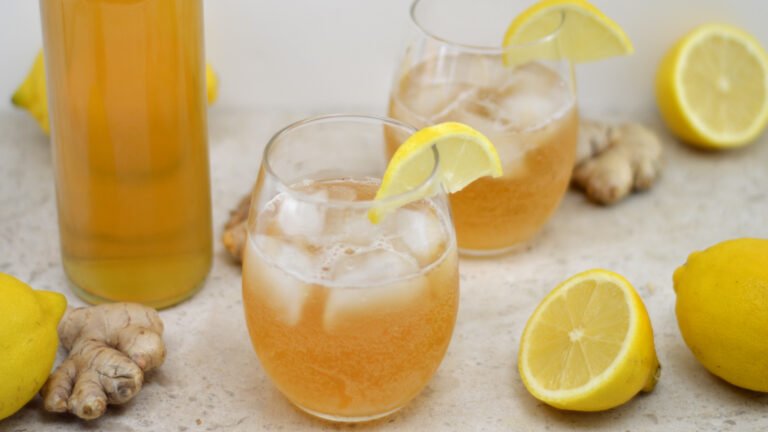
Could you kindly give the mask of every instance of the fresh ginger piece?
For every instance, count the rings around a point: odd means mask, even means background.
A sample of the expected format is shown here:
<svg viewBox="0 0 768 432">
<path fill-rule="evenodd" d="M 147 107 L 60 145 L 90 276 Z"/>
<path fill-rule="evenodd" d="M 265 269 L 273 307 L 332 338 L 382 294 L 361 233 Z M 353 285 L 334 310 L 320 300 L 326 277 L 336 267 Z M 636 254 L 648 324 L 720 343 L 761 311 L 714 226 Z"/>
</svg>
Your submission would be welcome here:
<svg viewBox="0 0 768 432">
<path fill-rule="evenodd" d="M 103 415 L 108 404 L 122 404 L 133 398 L 141 389 L 145 372 L 158 367 L 164 362 L 166 351 L 162 338 L 163 324 L 155 309 L 134 303 L 115 303 L 68 310 L 60 322 L 58 330 L 62 346 L 70 352 L 67 359 L 55 370 L 41 390 L 45 409 L 51 412 L 70 412 L 83 419 L 94 419 Z"/>
<path fill-rule="evenodd" d="M 637 123 L 627 123 L 616 126 L 610 126 L 597 122 L 586 120 L 581 124 L 577 162 L 572 178 L 573 182 L 584 190 L 588 198 L 600 204 L 614 204 L 634 190 L 639 191 L 649 189 L 661 173 L 662 144 L 654 132 Z"/>
<path fill-rule="evenodd" d="M 247 223 L 248 213 L 250 205 L 251 195 L 249 194 L 242 198 L 235 209 L 230 211 L 230 217 L 225 225 L 222 240 L 225 248 L 229 253 L 237 262 L 241 262 L 243 251 L 247 241 Z"/>
<path fill-rule="evenodd" d="M 578 141 L 576 159 L 576 165 L 594 157 L 602 152 L 612 144 L 610 137 L 613 128 L 606 123 L 587 119 L 582 119 L 579 124 Z"/>
</svg>

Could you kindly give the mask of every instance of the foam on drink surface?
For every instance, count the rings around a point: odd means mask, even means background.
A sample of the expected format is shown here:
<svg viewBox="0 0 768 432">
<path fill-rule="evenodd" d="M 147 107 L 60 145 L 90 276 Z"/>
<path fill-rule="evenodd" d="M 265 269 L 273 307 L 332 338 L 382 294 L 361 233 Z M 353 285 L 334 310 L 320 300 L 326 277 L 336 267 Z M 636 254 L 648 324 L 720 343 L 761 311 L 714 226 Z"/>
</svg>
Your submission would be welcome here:
<svg viewBox="0 0 768 432">
<path fill-rule="evenodd" d="M 445 255 L 453 240 L 450 231 L 434 206 L 423 201 L 402 208 L 375 226 L 367 217 L 367 207 L 347 205 L 351 202 L 372 199 L 378 186 L 378 181 L 368 179 L 342 180 L 307 182 L 292 188 L 301 192 L 301 200 L 287 193 L 280 194 L 267 204 L 259 216 L 258 231 L 250 235 L 246 265 L 268 284 L 273 307 L 281 312 L 286 323 L 295 323 L 300 320 L 303 304 L 314 284 L 330 288 L 325 309 L 325 326 L 332 326 L 335 318 L 344 311 L 408 301 L 426 287 L 424 274 Z"/>
</svg>

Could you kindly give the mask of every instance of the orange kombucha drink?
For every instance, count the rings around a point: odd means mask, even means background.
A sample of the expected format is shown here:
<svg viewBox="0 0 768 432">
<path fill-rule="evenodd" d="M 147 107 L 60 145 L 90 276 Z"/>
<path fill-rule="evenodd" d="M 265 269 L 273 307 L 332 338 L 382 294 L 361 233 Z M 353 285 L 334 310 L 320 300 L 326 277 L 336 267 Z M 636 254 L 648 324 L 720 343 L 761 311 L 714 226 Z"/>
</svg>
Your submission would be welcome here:
<svg viewBox="0 0 768 432">
<path fill-rule="evenodd" d="M 568 79 L 542 63 L 531 63 L 511 69 L 504 66 L 498 56 L 462 53 L 420 63 L 406 72 L 395 84 L 390 101 L 389 115 L 419 128 L 446 121 L 457 121 L 469 124 L 485 134 L 496 146 L 503 164 L 504 176 L 496 179 L 482 178 L 450 197 L 459 248 L 471 254 L 486 254 L 504 251 L 530 239 L 539 231 L 556 209 L 568 186 L 575 157 L 578 121 L 575 98 Z M 390 140 L 388 152 L 394 153 L 396 142 Z"/>
<path fill-rule="evenodd" d="M 446 351 L 454 326 L 458 304 L 458 276 L 456 247 L 448 216 L 426 201 L 409 204 L 377 225 L 369 223 L 366 209 L 333 207 L 296 201 L 282 192 L 266 205 L 251 231 L 244 259 L 243 296 L 246 319 L 252 342 L 265 372 L 284 395 L 299 407 L 317 416 L 338 421 L 362 421 L 384 416 L 402 407 L 422 390 L 434 374 Z M 341 179 L 306 183 L 302 187 L 316 199 L 371 200 L 378 185 L 376 181 Z"/>
<path fill-rule="evenodd" d="M 135 301 L 158 307 L 168 306 L 189 296 L 201 285 L 211 265 L 212 239 L 207 143 L 202 22 L 202 0 L 40 0 L 50 101 L 51 126 L 62 259 L 67 274 L 79 295 L 90 301 Z"/>
</svg>

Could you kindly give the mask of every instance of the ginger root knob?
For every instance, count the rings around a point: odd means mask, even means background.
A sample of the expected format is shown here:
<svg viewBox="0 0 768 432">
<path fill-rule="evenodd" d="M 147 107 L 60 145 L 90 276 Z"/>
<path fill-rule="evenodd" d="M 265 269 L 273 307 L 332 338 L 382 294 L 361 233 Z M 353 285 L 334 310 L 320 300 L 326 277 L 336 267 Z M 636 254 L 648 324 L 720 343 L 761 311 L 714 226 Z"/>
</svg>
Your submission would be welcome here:
<svg viewBox="0 0 768 432">
<path fill-rule="evenodd" d="M 599 122 L 584 120 L 581 124 L 577 161 L 571 180 L 585 191 L 588 198 L 600 204 L 611 204 L 617 202 L 634 190 L 639 191 L 649 189 L 661 173 L 662 146 L 658 137 L 649 129 L 637 123 L 627 123 L 616 126 L 610 126 Z"/>
<path fill-rule="evenodd" d="M 52 412 L 70 412 L 83 419 L 96 419 L 104 413 L 108 404 L 122 404 L 133 398 L 141 389 L 145 372 L 160 366 L 164 362 L 166 351 L 162 339 L 163 325 L 156 310 L 142 305 L 130 303 L 115 303 L 68 310 L 60 322 L 58 330 L 62 346 L 69 351 L 69 355 L 48 379 L 41 392 L 46 410 Z"/>
<path fill-rule="evenodd" d="M 222 237 L 222 241 L 225 248 L 232 257 L 238 262 L 242 261 L 243 250 L 247 241 L 247 225 L 248 213 L 250 205 L 251 195 L 249 194 L 242 197 L 236 208 L 230 211 L 230 216 L 225 225 Z"/>
</svg>

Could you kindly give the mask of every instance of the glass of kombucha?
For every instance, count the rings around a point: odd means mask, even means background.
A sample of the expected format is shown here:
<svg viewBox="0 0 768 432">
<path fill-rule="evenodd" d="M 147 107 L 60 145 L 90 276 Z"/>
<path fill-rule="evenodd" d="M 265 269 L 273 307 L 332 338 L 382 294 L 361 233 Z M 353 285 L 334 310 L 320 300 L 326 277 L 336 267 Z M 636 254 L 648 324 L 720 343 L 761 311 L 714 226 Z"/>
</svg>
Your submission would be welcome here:
<svg viewBox="0 0 768 432">
<path fill-rule="evenodd" d="M 397 69 L 390 96 L 389 116 L 419 128 L 446 121 L 456 121 L 468 124 L 486 135 L 496 146 L 503 164 L 504 176 L 500 178 L 482 178 L 449 197 L 460 251 L 472 255 L 491 255 L 509 251 L 531 240 L 542 228 L 554 212 L 568 187 L 575 156 L 578 122 L 575 89 L 571 62 L 559 56 L 557 32 L 565 17 L 553 24 L 551 33 L 542 35 L 541 39 L 524 45 L 501 48 L 505 32 L 512 19 L 530 3 L 517 0 L 414 0 L 411 9 L 413 34 Z M 388 150 L 391 155 L 398 145 L 397 141 L 388 141 Z M 543 54 L 549 60 L 537 60 L 530 53 Z"/>
<path fill-rule="evenodd" d="M 277 133 L 266 147 L 249 214 L 248 241 L 244 254 L 242 294 L 246 320 L 251 340 L 266 375 L 291 402 L 308 413 L 333 421 L 350 422 L 370 420 L 388 415 L 404 406 L 426 386 L 441 362 L 450 341 L 456 317 L 459 297 L 457 249 L 446 195 L 442 193 L 401 207 L 374 226 L 367 217 L 387 162 L 384 138 L 403 141 L 416 130 L 399 122 L 374 116 L 332 115 L 297 122 Z M 439 154 L 435 151 L 434 167 L 418 188 L 408 193 L 419 194 L 422 188 L 434 188 Z"/>
<path fill-rule="evenodd" d="M 51 124 L 51 136 L 63 266 L 77 294 L 89 302 L 130 301 L 162 308 L 191 296 L 202 284 L 212 262 L 212 237 L 206 119 L 202 0 L 40 0 Z"/>
</svg>

